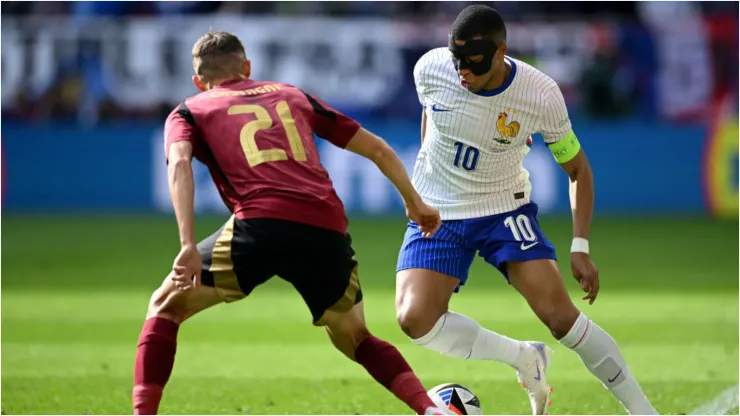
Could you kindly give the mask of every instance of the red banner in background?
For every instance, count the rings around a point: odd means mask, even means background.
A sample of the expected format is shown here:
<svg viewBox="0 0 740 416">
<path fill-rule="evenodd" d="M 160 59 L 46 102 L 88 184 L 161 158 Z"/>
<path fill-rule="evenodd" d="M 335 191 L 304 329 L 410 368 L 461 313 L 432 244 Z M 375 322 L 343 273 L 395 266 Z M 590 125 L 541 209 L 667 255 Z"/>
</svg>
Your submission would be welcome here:
<svg viewBox="0 0 740 416">
<path fill-rule="evenodd" d="M 712 54 L 713 70 L 713 77 L 715 81 L 715 87 L 713 93 L 713 98 L 718 101 L 723 99 L 730 93 L 730 101 L 734 98 L 734 102 L 738 103 L 738 69 L 739 57 L 738 53 L 739 45 L 738 39 L 739 23 L 737 16 L 716 16 L 706 19 L 706 29 L 709 36 Z"/>
</svg>

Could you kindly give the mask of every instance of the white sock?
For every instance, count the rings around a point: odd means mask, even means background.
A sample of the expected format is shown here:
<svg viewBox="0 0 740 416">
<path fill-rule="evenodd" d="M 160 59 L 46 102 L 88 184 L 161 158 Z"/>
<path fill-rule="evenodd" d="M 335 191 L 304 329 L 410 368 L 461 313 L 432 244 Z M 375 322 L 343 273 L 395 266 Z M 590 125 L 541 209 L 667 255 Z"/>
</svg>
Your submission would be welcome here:
<svg viewBox="0 0 740 416">
<path fill-rule="evenodd" d="M 519 341 L 504 336 L 481 327 L 478 323 L 467 316 L 450 311 L 441 316 L 429 333 L 417 339 L 412 339 L 415 343 L 446 355 L 467 359 L 499 361 L 517 367 L 523 344 Z"/>
<path fill-rule="evenodd" d="M 581 313 L 567 335 L 561 339 L 560 343 L 573 350 L 577 353 L 588 370 L 598 378 L 603 384 L 624 406 L 630 414 L 650 415 L 658 414 L 645 396 L 636 380 L 632 375 L 616 343 L 611 336 Z"/>
</svg>

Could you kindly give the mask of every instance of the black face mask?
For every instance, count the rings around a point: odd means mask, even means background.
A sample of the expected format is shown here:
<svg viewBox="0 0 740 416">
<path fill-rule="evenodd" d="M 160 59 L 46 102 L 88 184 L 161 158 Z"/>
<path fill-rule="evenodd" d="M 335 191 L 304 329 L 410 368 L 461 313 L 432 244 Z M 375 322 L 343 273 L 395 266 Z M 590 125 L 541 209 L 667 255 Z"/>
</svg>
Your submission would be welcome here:
<svg viewBox="0 0 740 416">
<path fill-rule="evenodd" d="M 470 69 L 472 73 L 478 76 L 486 74 L 491 69 L 493 57 L 498 49 L 498 45 L 489 40 L 483 39 L 469 40 L 462 46 L 456 44 L 452 34 L 449 34 L 449 49 L 453 56 L 452 57 L 456 70 L 465 69 Z M 464 57 L 473 55 L 482 55 L 483 59 L 479 62 L 469 62 Z"/>
</svg>

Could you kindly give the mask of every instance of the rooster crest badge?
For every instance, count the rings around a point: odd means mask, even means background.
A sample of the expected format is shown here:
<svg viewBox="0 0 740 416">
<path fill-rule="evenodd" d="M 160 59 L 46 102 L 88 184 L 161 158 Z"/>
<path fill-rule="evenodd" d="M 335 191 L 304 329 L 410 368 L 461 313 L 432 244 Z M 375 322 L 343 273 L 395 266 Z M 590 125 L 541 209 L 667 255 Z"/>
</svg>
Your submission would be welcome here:
<svg viewBox="0 0 740 416">
<path fill-rule="evenodd" d="M 502 144 L 511 144 L 511 140 L 518 135 L 520 128 L 520 123 L 516 121 L 512 121 L 507 124 L 507 119 L 509 115 L 508 112 L 503 112 L 498 114 L 498 118 L 496 124 L 496 128 L 499 133 L 502 137 L 500 138 L 494 138 L 495 141 Z"/>
</svg>

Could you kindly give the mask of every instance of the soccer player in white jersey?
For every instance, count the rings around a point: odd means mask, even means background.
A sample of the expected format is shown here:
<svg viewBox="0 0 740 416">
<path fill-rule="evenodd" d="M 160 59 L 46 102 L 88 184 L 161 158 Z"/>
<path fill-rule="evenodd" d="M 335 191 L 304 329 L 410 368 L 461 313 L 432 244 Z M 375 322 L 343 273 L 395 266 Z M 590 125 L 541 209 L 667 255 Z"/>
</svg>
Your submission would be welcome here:
<svg viewBox="0 0 740 416">
<path fill-rule="evenodd" d="M 571 249 L 571 269 L 591 305 L 599 292 L 598 272 L 589 255 L 588 241 L 593 208 L 594 188 L 590 165 L 571 127 L 564 99 L 555 81 L 531 66 L 507 56 L 506 31 L 502 18 L 494 9 L 479 4 L 464 8 L 453 24 L 448 47 L 430 50 L 416 64 L 413 75 L 422 106 L 422 146 L 415 165 L 413 182 L 424 201 L 439 210 L 444 224 L 434 236 L 424 239 L 417 224 L 409 223 L 398 259 L 396 308 L 399 325 L 415 343 L 447 355 L 463 358 L 504 362 L 514 367 L 530 398 L 533 414 L 546 414 L 550 390 L 546 377 L 551 352 L 543 343 L 515 340 L 480 327 L 472 318 L 447 310 L 450 297 L 464 284 L 476 252 L 505 276 L 559 342 L 577 353 L 585 365 L 632 414 L 657 414 L 628 368 L 614 339 L 577 309 L 569 297 L 557 267 L 554 247 L 539 228 L 536 204 L 530 200 L 531 185 L 522 160 L 531 147 L 531 135 L 540 132 L 553 155 L 569 176 L 574 238 Z"/>
</svg>

